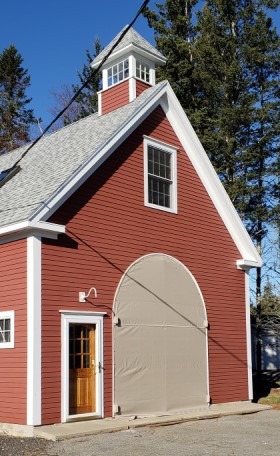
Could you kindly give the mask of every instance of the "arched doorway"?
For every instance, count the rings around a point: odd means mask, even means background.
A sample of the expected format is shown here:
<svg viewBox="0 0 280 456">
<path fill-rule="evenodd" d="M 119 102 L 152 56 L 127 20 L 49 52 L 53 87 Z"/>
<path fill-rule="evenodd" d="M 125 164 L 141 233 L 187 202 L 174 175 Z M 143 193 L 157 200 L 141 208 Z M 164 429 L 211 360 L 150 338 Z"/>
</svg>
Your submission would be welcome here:
<svg viewBox="0 0 280 456">
<path fill-rule="evenodd" d="M 114 383 L 115 405 L 121 415 L 139 415 L 169 413 L 207 404 L 208 396 L 207 318 L 203 298 L 197 283 L 192 275 L 184 265 L 174 258 L 164 254 L 152 254 L 140 258 L 128 268 L 121 280 L 116 293 L 114 305 L 115 320 L 114 333 Z"/>
</svg>

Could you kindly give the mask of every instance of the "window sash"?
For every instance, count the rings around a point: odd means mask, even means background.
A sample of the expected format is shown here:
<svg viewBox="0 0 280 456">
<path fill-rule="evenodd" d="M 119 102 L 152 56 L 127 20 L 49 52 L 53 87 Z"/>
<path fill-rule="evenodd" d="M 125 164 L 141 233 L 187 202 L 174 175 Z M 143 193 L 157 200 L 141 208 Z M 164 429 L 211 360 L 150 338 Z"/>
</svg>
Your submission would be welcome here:
<svg viewBox="0 0 280 456">
<path fill-rule="evenodd" d="M 171 206 L 171 182 L 166 181 L 149 175 L 148 178 L 148 195 L 149 203 L 168 208 L 172 207 Z"/>
<path fill-rule="evenodd" d="M 144 135 L 144 204 L 155 209 L 163 210 L 168 212 L 177 213 L 177 148 L 173 146 Z"/>
<path fill-rule="evenodd" d="M 148 202 L 155 205 L 160 206 L 171 209 L 172 191 L 172 158 L 171 153 L 152 146 L 148 146 Z"/>
<path fill-rule="evenodd" d="M 108 87 L 112 86 L 116 84 L 129 77 L 129 60 L 127 59 L 118 63 L 117 63 L 108 69 Z"/>
<path fill-rule="evenodd" d="M 150 67 L 149 65 L 138 60 L 136 60 L 136 77 L 146 82 L 150 82 Z"/>
</svg>

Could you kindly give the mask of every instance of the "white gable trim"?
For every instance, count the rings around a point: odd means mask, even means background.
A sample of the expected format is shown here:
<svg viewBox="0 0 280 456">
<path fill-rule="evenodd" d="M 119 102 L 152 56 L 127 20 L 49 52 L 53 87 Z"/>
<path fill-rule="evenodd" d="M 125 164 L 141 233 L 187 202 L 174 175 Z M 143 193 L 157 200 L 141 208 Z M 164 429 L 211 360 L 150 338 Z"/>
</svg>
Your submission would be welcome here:
<svg viewBox="0 0 280 456">
<path fill-rule="evenodd" d="M 250 267 L 260 267 L 262 263 L 261 259 L 249 235 L 214 169 L 204 149 L 173 91 L 169 85 L 166 90 L 168 95 L 164 108 L 166 115 L 188 156 L 193 166 L 201 180 L 211 199 L 237 247 L 245 262 L 250 263 Z"/>
<path fill-rule="evenodd" d="M 34 213 L 32 217 L 33 222 L 37 222 L 46 220 L 84 183 L 86 179 L 96 171 L 99 167 L 116 149 L 140 124 L 158 105 L 161 105 L 166 115 L 204 186 L 237 247 L 242 257 L 240 261 L 244 261 L 247 267 L 261 267 L 262 261 L 252 241 L 214 169 L 194 130 L 182 108 L 169 83 L 161 84 L 157 92 L 143 104 L 125 124 L 88 160 L 79 168 L 75 174 L 65 182 L 63 186 L 59 188 L 45 204 L 43 208 Z"/>
<path fill-rule="evenodd" d="M 101 147 L 97 150 L 95 154 L 88 159 L 68 180 L 66 180 L 62 187 L 59 188 L 44 205 L 44 207 L 33 214 L 32 221 L 35 222 L 46 220 L 84 183 L 110 156 L 117 148 L 143 121 L 160 103 L 163 91 L 164 93 L 165 84 L 155 94 L 152 99 L 148 99 L 147 103 L 135 112 L 132 118 L 130 117 L 126 123 Z"/>
</svg>

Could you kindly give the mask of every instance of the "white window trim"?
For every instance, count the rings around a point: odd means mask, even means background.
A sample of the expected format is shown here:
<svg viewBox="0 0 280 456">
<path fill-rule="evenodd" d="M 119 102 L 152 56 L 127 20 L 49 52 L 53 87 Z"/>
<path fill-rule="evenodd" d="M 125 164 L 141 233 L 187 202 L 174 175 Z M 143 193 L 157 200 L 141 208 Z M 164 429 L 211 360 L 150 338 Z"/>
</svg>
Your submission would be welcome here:
<svg viewBox="0 0 280 456">
<path fill-rule="evenodd" d="M 132 73 L 136 80 L 144 82 L 148 85 L 153 86 L 155 85 L 155 63 L 149 60 L 143 56 L 139 54 L 133 54 L 133 63 L 132 70 L 133 68 L 133 73 Z M 142 61 L 140 62 L 149 66 L 149 82 L 146 81 L 141 78 L 138 78 L 136 75 L 136 60 Z"/>
<path fill-rule="evenodd" d="M 10 341 L 8 342 L 0 342 L 0 349 L 13 348 L 14 348 L 14 331 L 15 333 L 14 326 L 14 322 L 15 320 L 14 315 L 14 311 L 1 311 L 0 314 L 0 319 L 10 320 Z"/>
<path fill-rule="evenodd" d="M 131 62 L 129 58 L 127 57 L 121 60 L 117 61 L 116 61 L 110 66 L 106 69 L 106 73 L 107 79 L 106 86 L 109 88 L 121 83 L 126 80 L 129 79 L 130 75 Z M 123 77 L 120 81 L 119 77 L 120 73 L 119 69 L 119 65 L 122 64 L 123 66 L 123 72 L 124 70 L 124 65 L 126 61 L 128 62 L 128 66 L 127 71 L 128 69 L 128 74 L 125 78 L 123 73 Z M 118 81 L 114 82 L 114 78 L 113 69 L 116 65 L 117 69 L 117 74 L 116 72 L 117 80 Z M 112 70 L 112 76 L 111 74 L 112 82 L 109 86 L 109 71 Z"/>
<path fill-rule="evenodd" d="M 136 58 L 136 64 L 135 75 L 136 79 L 146 83 L 147 84 L 151 85 L 151 69 L 149 63 L 144 62 L 142 59 Z M 138 62 L 140 67 L 139 70 L 139 77 L 137 74 L 137 64 Z M 144 79 L 142 76 L 142 71 L 144 71 Z"/>
<path fill-rule="evenodd" d="M 168 144 L 162 142 L 150 137 L 144 136 L 144 198 L 144 202 L 145 206 L 164 211 L 174 213 L 178 213 L 177 202 L 177 155 L 178 149 Z M 149 146 L 157 148 L 171 154 L 171 177 L 172 183 L 171 185 L 170 208 L 150 203 L 149 201 L 148 188 L 148 148 Z"/>
<path fill-rule="evenodd" d="M 69 409 L 69 324 L 73 323 L 96 324 L 96 363 L 100 362 L 103 367 L 103 317 L 107 314 L 104 312 L 79 312 L 64 310 L 60 310 L 61 316 L 62 348 L 62 369 L 61 373 L 62 377 L 61 379 L 62 383 L 62 402 L 61 407 L 62 422 L 66 422 L 70 419 L 77 418 L 86 418 L 95 416 L 104 418 L 104 379 L 103 368 L 96 378 L 96 412 L 76 415 L 69 415 L 68 411 Z"/>
</svg>

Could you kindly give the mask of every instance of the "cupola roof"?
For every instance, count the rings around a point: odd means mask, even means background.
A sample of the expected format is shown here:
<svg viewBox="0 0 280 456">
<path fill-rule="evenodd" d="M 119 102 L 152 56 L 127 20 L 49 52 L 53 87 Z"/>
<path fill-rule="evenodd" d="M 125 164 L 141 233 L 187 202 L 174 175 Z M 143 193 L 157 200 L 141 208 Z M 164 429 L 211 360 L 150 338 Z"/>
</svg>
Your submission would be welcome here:
<svg viewBox="0 0 280 456">
<path fill-rule="evenodd" d="M 131 27 L 109 57 L 106 63 L 116 59 L 117 58 L 132 51 L 135 51 L 139 54 L 153 61 L 158 65 L 162 65 L 166 62 L 166 58 L 153 46 L 146 40 L 137 32 Z M 126 25 L 120 32 L 102 51 L 93 61 L 90 65 L 94 68 L 97 68 L 98 66 L 109 51 L 116 42 L 127 27 Z"/>
</svg>

